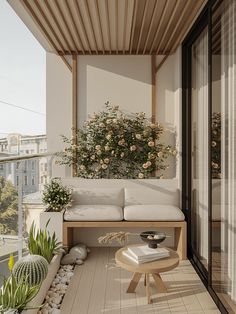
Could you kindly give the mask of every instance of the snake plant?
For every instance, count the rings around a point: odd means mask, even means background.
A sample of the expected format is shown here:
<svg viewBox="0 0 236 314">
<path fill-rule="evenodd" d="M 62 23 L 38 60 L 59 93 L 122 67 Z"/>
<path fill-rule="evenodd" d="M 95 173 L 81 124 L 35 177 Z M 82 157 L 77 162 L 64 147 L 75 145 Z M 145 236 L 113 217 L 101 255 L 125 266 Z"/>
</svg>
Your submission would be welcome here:
<svg viewBox="0 0 236 314">
<path fill-rule="evenodd" d="M 46 227 L 44 231 L 40 230 L 36 230 L 36 227 L 34 223 L 32 223 L 29 234 L 28 245 L 28 247 L 30 254 L 39 255 L 43 256 L 46 260 L 50 263 L 54 255 L 60 252 L 62 247 L 60 241 L 59 243 L 54 232 L 52 236 L 50 235 L 48 229 L 47 231 L 47 227 L 50 221 L 50 218 L 47 222 Z"/>
</svg>

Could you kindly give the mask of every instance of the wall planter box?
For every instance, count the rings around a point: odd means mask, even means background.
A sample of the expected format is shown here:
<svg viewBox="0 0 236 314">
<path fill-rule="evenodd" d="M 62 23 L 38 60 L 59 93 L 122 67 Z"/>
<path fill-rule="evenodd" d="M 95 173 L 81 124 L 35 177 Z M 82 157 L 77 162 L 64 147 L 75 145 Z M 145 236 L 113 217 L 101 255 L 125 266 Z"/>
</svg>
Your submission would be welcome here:
<svg viewBox="0 0 236 314">
<path fill-rule="evenodd" d="M 50 264 L 49 264 L 47 277 L 45 279 L 42 284 L 38 293 L 34 299 L 29 302 L 28 307 L 36 307 L 42 304 L 45 298 L 46 294 L 49 289 L 54 278 L 55 277 L 60 266 L 60 262 L 62 257 L 62 253 L 59 254 L 54 256 Z M 23 311 L 22 314 L 37 314 L 38 310 L 39 309 L 29 309 Z"/>
<path fill-rule="evenodd" d="M 45 212 L 40 213 L 40 227 L 42 230 L 45 229 L 47 222 L 50 219 L 47 229 L 51 235 L 52 235 L 54 231 L 58 240 L 58 241 L 63 242 L 63 219 L 64 211 L 60 212 L 49 212 L 43 211 Z"/>
</svg>

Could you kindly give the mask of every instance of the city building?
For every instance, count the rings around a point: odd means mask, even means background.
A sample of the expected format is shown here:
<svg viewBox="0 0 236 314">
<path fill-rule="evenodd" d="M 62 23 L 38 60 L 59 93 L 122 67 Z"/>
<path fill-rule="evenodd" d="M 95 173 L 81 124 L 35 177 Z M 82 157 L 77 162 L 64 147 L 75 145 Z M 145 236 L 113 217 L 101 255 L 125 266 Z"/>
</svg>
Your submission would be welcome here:
<svg viewBox="0 0 236 314">
<path fill-rule="evenodd" d="M 11 181 L 15 187 L 19 185 L 19 180 L 22 179 L 23 193 L 24 195 L 32 193 L 42 189 L 44 184 L 48 181 L 48 177 L 47 173 L 48 169 L 48 161 L 46 157 L 42 157 L 31 160 L 25 160 L 20 168 L 20 162 L 4 164 L 0 164 L 0 176 L 2 176 L 6 179 Z M 0 157 L 21 156 L 38 154 L 47 152 L 47 146 L 46 135 L 32 135 L 30 136 L 13 133 L 8 135 L 5 137 L 0 139 Z M 24 172 L 21 178 L 20 172 Z"/>
</svg>

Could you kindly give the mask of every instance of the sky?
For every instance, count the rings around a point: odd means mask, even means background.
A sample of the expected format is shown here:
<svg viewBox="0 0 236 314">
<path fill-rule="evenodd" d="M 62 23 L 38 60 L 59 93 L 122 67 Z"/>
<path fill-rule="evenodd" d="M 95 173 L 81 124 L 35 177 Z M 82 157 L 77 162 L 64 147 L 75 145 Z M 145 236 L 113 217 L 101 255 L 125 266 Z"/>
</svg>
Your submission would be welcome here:
<svg viewBox="0 0 236 314">
<path fill-rule="evenodd" d="M 4 137 L 8 133 L 18 133 L 27 135 L 42 134 L 46 134 L 46 118 L 45 114 L 46 110 L 46 53 L 44 49 L 35 38 L 9 5 L 6 0 L 0 0 L 0 137 Z M 18 106 L 23 107 L 40 113 L 35 113 L 11 106 L 7 105 L 1 102 L 6 102 Z"/>
</svg>

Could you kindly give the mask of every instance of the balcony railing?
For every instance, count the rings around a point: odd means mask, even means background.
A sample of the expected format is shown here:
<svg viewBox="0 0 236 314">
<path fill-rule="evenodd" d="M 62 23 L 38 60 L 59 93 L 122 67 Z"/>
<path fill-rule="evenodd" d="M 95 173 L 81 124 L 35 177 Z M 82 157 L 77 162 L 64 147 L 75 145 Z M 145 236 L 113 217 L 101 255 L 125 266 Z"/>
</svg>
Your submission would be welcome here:
<svg viewBox="0 0 236 314">
<path fill-rule="evenodd" d="M 42 153 L 22 156 L 0 157 L 0 263 L 8 259 L 10 252 L 21 258 L 25 247 L 24 236 L 26 229 L 25 223 L 26 219 L 26 214 L 22 205 L 24 197 L 30 194 L 40 194 L 45 183 L 49 182 L 52 176 L 52 164 L 56 154 L 48 153 Z M 0 270 L 0 275 L 3 275 L 7 268 L 1 264 Z"/>
</svg>

